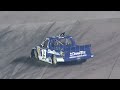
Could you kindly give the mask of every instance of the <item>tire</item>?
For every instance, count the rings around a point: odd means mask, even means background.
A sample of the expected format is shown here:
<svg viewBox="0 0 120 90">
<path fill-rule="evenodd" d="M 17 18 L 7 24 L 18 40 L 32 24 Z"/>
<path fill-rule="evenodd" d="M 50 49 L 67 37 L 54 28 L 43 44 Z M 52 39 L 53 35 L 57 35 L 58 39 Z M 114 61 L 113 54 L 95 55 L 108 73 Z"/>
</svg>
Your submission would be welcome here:
<svg viewBox="0 0 120 90">
<path fill-rule="evenodd" d="M 52 63 L 53 65 L 57 65 L 57 59 L 55 55 L 52 55 Z"/>
<path fill-rule="evenodd" d="M 38 54 L 36 50 L 34 50 L 34 53 L 35 59 L 38 59 Z"/>
<path fill-rule="evenodd" d="M 87 59 L 82 59 L 77 62 L 82 63 L 83 63 L 87 61 Z"/>
<path fill-rule="evenodd" d="M 31 55 L 32 60 L 33 59 L 38 60 L 38 54 L 36 50 L 34 48 Z"/>
</svg>

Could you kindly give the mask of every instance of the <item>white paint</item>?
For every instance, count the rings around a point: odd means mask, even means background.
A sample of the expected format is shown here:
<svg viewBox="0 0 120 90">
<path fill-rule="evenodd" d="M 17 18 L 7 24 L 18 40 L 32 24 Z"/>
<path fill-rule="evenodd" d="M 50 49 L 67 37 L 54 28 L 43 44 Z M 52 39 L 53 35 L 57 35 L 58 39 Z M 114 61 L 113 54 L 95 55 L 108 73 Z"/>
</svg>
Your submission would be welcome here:
<svg viewBox="0 0 120 90">
<path fill-rule="evenodd" d="M 42 61 L 52 64 L 53 63 L 49 61 L 49 58 L 43 59 L 39 56 L 39 60 Z"/>
<path fill-rule="evenodd" d="M 46 61 L 46 49 L 42 49 L 41 52 L 42 50 L 42 54 L 40 53 L 38 57 L 40 59 L 38 60 Z"/>
<path fill-rule="evenodd" d="M 77 52 L 72 52 L 71 51 L 70 56 L 79 55 L 87 55 L 86 52 L 87 51 L 81 51 Z"/>
<path fill-rule="evenodd" d="M 85 56 L 88 56 L 86 55 L 80 55 L 76 56 L 72 56 L 68 58 L 77 58 Z"/>
<path fill-rule="evenodd" d="M 45 60 L 46 58 L 46 49 L 42 49 L 42 59 Z"/>
<path fill-rule="evenodd" d="M 51 51 L 49 48 L 47 53 L 54 54 L 55 54 L 55 51 Z"/>
<path fill-rule="evenodd" d="M 59 53 L 54 50 L 52 52 L 49 48 L 47 53 L 53 54 L 56 55 L 61 55 Z"/>
<path fill-rule="evenodd" d="M 57 62 L 64 62 L 64 59 L 62 58 L 57 58 Z"/>
<path fill-rule="evenodd" d="M 91 57 L 94 57 L 94 55 L 91 55 Z"/>
</svg>

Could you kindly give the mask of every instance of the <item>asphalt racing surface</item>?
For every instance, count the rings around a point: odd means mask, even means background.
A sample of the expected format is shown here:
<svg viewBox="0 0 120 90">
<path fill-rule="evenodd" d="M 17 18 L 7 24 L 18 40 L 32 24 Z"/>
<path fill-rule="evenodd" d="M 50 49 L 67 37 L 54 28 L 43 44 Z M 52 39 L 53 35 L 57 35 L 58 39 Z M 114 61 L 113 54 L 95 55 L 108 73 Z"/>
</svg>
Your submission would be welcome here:
<svg viewBox="0 0 120 90">
<path fill-rule="evenodd" d="M 64 20 L 59 21 L 57 18 L 57 20 L 41 22 L 33 22 L 29 21 L 23 22 L 16 21 L 15 23 L 11 21 L 11 23 L 4 20 L 3 21 L 5 22 L 1 22 L 0 27 L 0 78 L 3 79 L 56 79 L 105 79 L 120 78 L 120 18 L 114 18 L 116 17 L 110 18 L 105 18 L 85 20 L 80 20 L 79 17 L 78 17 L 73 20 L 66 21 Z M 76 62 L 64 63 L 60 63 L 56 66 L 55 67 L 47 63 L 42 62 L 38 61 L 34 61 L 29 58 L 30 52 L 32 47 L 36 46 L 41 44 L 42 40 L 49 36 L 58 35 L 63 32 L 65 32 L 73 37 L 77 44 L 82 45 L 87 44 L 91 44 L 92 48 L 91 49 L 94 55 L 94 58 L 92 58 L 86 61 Z M 10 12 L 4 12 L 0 15 L 4 14 L 3 16 L 7 15 Z M 4 18 L 0 18 L 1 21 Z M 9 18 L 10 14 L 8 17 Z"/>
</svg>

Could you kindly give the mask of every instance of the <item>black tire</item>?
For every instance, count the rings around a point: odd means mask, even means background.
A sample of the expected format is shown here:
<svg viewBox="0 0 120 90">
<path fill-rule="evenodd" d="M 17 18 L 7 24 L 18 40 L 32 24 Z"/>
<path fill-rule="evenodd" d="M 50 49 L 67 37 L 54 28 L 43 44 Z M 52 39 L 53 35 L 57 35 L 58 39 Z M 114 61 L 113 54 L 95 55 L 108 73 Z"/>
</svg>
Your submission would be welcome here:
<svg viewBox="0 0 120 90">
<path fill-rule="evenodd" d="M 38 54 L 36 50 L 34 49 L 30 52 L 33 52 L 31 54 L 31 58 L 37 60 L 38 60 Z"/>
<path fill-rule="evenodd" d="M 55 55 L 52 55 L 52 63 L 53 65 L 57 65 L 57 59 Z"/>
<path fill-rule="evenodd" d="M 82 63 L 83 63 L 87 61 L 87 59 L 82 59 L 77 62 Z"/>
</svg>

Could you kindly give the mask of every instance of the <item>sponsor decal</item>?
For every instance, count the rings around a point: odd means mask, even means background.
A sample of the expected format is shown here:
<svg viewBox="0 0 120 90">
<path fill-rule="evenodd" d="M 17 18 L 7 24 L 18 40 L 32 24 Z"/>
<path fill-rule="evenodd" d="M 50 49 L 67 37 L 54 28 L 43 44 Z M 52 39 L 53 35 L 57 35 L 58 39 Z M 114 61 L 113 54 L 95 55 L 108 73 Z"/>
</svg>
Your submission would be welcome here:
<svg viewBox="0 0 120 90">
<path fill-rule="evenodd" d="M 86 51 L 81 51 L 77 52 L 71 52 L 70 54 L 70 58 L 77 58 L 85 56 L 87 56 Z"/>
<path fill-rule="evenodd" d="M 47 53 L 56 54 L 54 55 L 59 55 L 61 54 L 55 51 L 56 50 L 51 51 L 49 48 Z"/>
</svg>

